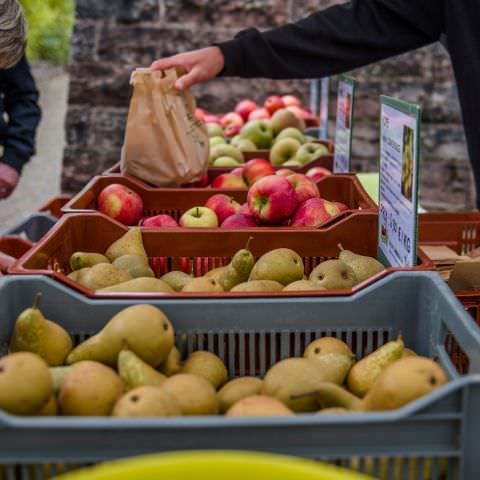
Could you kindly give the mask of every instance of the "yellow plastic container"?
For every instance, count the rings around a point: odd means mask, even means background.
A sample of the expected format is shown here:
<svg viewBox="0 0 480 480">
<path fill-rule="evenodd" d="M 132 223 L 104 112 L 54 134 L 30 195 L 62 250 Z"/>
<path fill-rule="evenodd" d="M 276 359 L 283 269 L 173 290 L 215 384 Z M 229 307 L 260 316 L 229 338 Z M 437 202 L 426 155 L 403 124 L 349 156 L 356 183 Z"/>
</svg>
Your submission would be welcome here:
<svg viewBox="0 0 480 480">
<path fill-rule="evenodd" d="M 248 452 L 201 452 L 173 453 L 139 457 L 104 464 L 76 471 L 56 478 L 58 480 L 218 480 L 372 480 L 372 478 L 354 472 L 317 462 L 290 457 Z"/>
</svg>

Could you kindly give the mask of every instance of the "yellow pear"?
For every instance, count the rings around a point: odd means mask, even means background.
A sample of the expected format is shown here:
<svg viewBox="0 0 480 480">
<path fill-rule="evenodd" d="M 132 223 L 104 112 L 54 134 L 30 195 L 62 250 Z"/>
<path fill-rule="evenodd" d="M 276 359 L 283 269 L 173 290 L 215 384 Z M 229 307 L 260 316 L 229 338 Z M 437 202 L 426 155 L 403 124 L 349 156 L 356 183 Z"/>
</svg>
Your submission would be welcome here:
<svg viewBox="0 0 480 480">
<path fill-rule="evenodd" d="M 148 258 L 148 256 L 144 248 L 141 230 L 139 227 L 132 228 L 119 239 L 110 245 L 105 254 L 106 257 L 112 262 L 118 258 L 130 254 L 136 254 Z"/>
<path fill-rule="evenodd" d="M 372 257 L 359 255 L 345 249 L 339 244 L 340 251 L 339 259 L 345 262 L 354 272 L 357 279 L 358 283 L 362 283 L 373 276 L 385 270 L 385 266 L 376 259 Z"/>
<path fill-rule="evenodd" d="M 113 367 L 117 367 L 117 357 L 121 350 L 128 349 L 132 351 L 148 364 L 154 367 L 159 366 L 167 357 L 174 344 L 174 330 L 169 320 L 161 310 L 153 306 L 140 304 L 129 307 L 116 314 L 99 333 L 83 342 L 73 350 L 67 358 L 67 364 L 72 364 L 84 360 L 93 360 Z"/>
<path fill-rule="evenodd" d="M 351 357 L 355 357 L 348 345 L 344 342 L 334 337 L 323 337 L 318 339 L 317 339 L 310 343 L 305 350 L 304 355 L 305 358 L 309 358 L 311 359 L 326 354 L 330 353 L 334 353 L 343 354 Z"/>
<path fill-rule="evenodd" d="M 181 412 L 173 396 L 161 388 L 150 386 L 142 386 L 132 390 L 120 398 L 115 405 L 113 410 L 112 415 L 118 417 L 155 417 L 180 416 Z"/>
<path fill-rule="evenodd" d="M 29 352 L 17 352 L 0 358 L 0 409 L 12 414 L 21 415 L 30 415 L 40 411 L 51 396 L 53 392 L 53 388 L 52 381 L 48 367 L 45 361 L 39 356 Z"/>
<path fill-rule="evenodd" d="M 219 402 L 219 409 L 220 413 L 225 413 L 237 402 L 244 398 L 259 394 L 262 387 L 262 380 L 254 377 L 242 377 L 230 381 L 226 384 L 218 391 L 217 395 Z"/>
<path fill-rule="evenodd" d="M 122 381 L 114 370 L 97 362 L 89 361 L 83 361 L 74 365 L 65 377 L 62 383 L 58 398 L 60 410 L 63 415 L 74 416 L 105 416 L 110 415 L 114 405 L 118 399 L 124 392 L 124 386 Z"/>
<path fill-rule="evenodd" d="M 221 285 L 218 281 L 213 278 L 209 277 L 200 277 L 193 279 L 185 285 L 182 291 L 186 293 L 205 292 L 222 292 L 224 291 Z"/>
<path fill-rule="evenodd" d="M 167 376 L 172 376 L 179 373 L 182 369 L 182 359 L 181 354 L 177 348 L 173 346 L 168 355 L 165 361 L 160 365 L 159 370 L 162 373 Z"/>
<path fill-rule="evenodd" d="M 128 272 L 131 278 L 150 277 L 155 277 L 153 270 L 149 267 L 148 260 L 144 255 L 132 254 L 128 254 L 117 258 L 116 260 L 112 262 L 113 265 L 121 270 Z"/>
<path fill-rule="evenodd" d="M 228 267 L 228 264 L 227 266 L 219 267 L 209 271 L 204 276 L 209 278 L 213 278 L 217 281 L 220 282 L 221 277 Z"/>
<path fill-rule="evenodd" d="M 295 413 L 291 410 L 280 401 L 275 398 L 263 395 L 254 395 L 242 399 L 235 403 L 226 413 L 227 416 L 260 416 L 264 417 L 277 416 L 291 416 Z"/>
<path fill-rule="evenodd" d="M 110 264 L 102 263 L 92 267 L 80 277 L 78 277 L 78 282 L 86 288 L 94 291 L 131 280 L 131 278 L 128 272 L 121 270 Z"/>
<path fill-rule="evenodd" d="M 181 411 L 182 415 L 213 415 L 218 413 L 218 401 L 214 387 L 204 378 L 197 375 L 180 373 L 167 379 L 160 388 L 171 394 L 174 398 Z"/>
<path fill-rule="evenodd" d="M 183 367 L 182 372 L 201 376 L 210 382 L 216 390 L 227 381 L 228 373 L 223 361 L 215 355 L 206 351 L 198 351 L 192 353 L 186 360 Z"/>
<path fill-rule="evenodd" d="M 57 324 L 45 318 L 39 308 L 39 303 L 42 295 L 38 293 L 35 298 L 33 307 L 27 309 L 20 314 L 16 321 L 12 338 L 10 344 L 10 349 L 12 352 L 23 351 L 28 351 L 37 354 L 46 361 L 49 366 L 56 366 L 63 365 L 66 357 L 71 351 L 73 346 L 71 338 L 67 331 Z"/>
<path fill-rule="evenodd" d="M 35 415 L 38 416 L 56 416 L 58 413 L 58 406 L 57 402 L 56 397 L 53 393 L 44 405 Z"/>
<path fill-rule="evenodd" d="M 73 271 L 78 271 L 84 268 L 92 267 L 97 264 L 104 263 L 111 263 L 104 255 L 98 253 L 88 252 L 75 252 L 70 258 L 70 266 Z"/>
<path fill-rule="evenodd" d="M 314 291 L 325 290 L 324 288 L 320 286 L 316 283 L 309 280 L 306 280 L 302 279 L 291 283 L 285 287 L 284 286 L 283 291 Z"/>
<path fill-rule="evenodd" d="M 271 251 L 261 256 L 255 264 L 251 272 L 249 280 L 269 280 L 278 282 L 286 286 L 298 280 L 302 280 L 304 275 L 304 266 L 302 258 L 293 250 L 285 248 L 279 248 Z"/>
<path fill-rule="evenodd" d="M 161 280 L 169 285 L 174 291 L 179 292 L 184 288 L 186 284 L 193 280 L 193 277 L 181 271 L 171 271 L 162 276 L 160 279 Z"/>
<path fill-rule="evenodd" d="M 128 390 L 145 385 L 154 386 L 160 386 L 167 378 L 167 377 L 150 366 L 141 359 L 134 353 L 128 350 L 123 350 L 119 353 L 118 360 L 118 373 Z"/>
<path fill-rule="evenodd" d="M 242 283 L 232 288 L 231 292 L 276 292 L 280 291 L 285 287 L 280 283 L 275 281 L 269 280 L 256 280 Z"/>
<path fill-rule="evenodd" d="M 125 293 L 133 292 L 156 293 L 173 293 L 173 289 L 165 282 L 157 278 L 145 277 L 139 277 L 131 280 L 98 290 L 98 292 L 127 292 Z"/>
</svg>

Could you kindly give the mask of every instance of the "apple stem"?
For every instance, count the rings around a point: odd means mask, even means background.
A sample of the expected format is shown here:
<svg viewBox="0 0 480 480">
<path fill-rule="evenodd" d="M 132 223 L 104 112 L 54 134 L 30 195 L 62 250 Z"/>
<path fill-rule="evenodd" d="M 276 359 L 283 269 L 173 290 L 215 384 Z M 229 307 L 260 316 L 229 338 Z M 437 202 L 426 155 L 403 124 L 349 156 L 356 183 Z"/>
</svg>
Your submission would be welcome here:
<svg viewBox="0 0 480 480">
<path fill-rule="evenodd" d="M 249 250 L 249 248 L 251 241 L 255 238 L 252 236 L 250 236 L 247 241 L 245 248 L 245 250 Z"/>
<path fill-rule="evenodd" d="M 342 244 L 338 243 L 340 244 L 337 244 L 338 247 L 340 251 L 344 251 L 344 246 L 343 248 Z"/>
<path fill-rule="evenodd" d="M 35 310 L 36 310 L 40 307 L 39 306 L 41 299 L 42 295 L 39 291 L 35 296 L 34 301 L 32 308 Z"/>
<path fill-rule="evenodd" d="M 196 217 L 199 218 L 200 216 L 199 207 L 197 207 L 196 210 Z"/>
</svg>

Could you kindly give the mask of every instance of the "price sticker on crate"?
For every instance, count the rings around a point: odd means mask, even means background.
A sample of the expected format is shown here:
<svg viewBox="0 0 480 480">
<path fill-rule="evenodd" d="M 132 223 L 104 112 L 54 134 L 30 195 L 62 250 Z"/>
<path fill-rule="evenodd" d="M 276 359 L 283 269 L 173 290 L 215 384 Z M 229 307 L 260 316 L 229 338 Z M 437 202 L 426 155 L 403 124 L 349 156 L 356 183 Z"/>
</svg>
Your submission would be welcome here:
<svg viewBox="0 0 480 480">
<path fill-rule="evenodd" d="M 419 106 L 382 96 L 381 101 L 380 138 L 380 180 L 379 203 L 379 259 L 386 265 L 397 267 L 411 267 L 417 265 L 417 237 L 418 183 L 420 156 L 420 144 L 421 110 Z"/>
<path fill-rule="evenodd" d="M 351 169 L 351 151 L 354 113 L 355 91 L 355 80 L 347 76 L 340 76 L 338 85 L 337 106 L 334 166 L 334 173 L 348 173 Z"/>
</svg>

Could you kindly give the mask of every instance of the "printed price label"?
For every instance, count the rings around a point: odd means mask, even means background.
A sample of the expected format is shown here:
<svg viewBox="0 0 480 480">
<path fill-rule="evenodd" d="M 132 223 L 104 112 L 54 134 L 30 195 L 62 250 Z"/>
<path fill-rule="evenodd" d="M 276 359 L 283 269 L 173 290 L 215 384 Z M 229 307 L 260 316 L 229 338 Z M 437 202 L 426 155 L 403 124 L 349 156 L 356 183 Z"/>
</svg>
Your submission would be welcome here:
<svg viewBox="0 0 480 480">
<path fill-rule="evenodd" d="M 340 76 L 338 85 L 337 108 L 335 144 L 334 169 L 334 173 L 348 173 L 351 169 L 351 152 L 353 125 L 353 120 L 355 96 L 355 79 L 345 76 Z"/>
<path fill-rule="evenodd" d="M 417 222 L 418 200 L 418 182 L 420 155 L 420 140 L 421 110 L 419 106 L 407 103 L 389 97 L 381 96 L 380 140 L 380 182 L 379 205 L 379 257 L 384 264 L 399 267 L 410 267 L 417 264 Z"/>
</svg>

